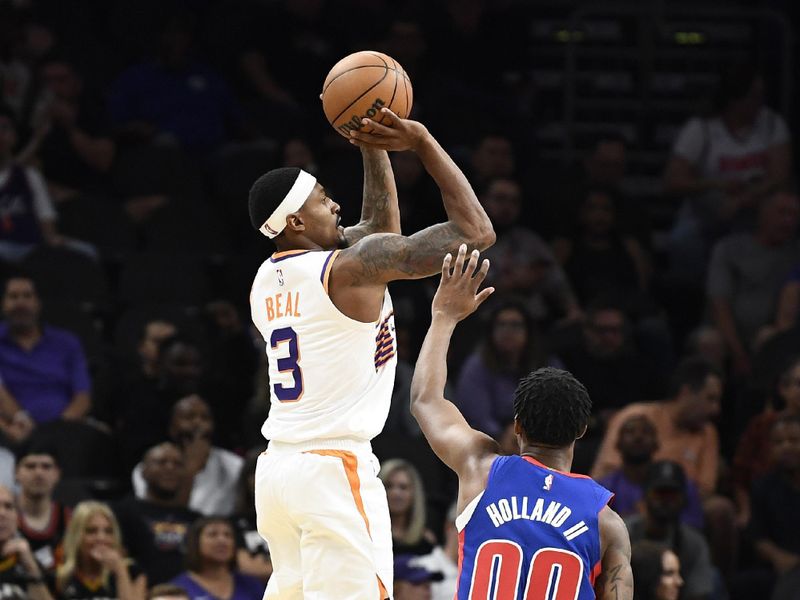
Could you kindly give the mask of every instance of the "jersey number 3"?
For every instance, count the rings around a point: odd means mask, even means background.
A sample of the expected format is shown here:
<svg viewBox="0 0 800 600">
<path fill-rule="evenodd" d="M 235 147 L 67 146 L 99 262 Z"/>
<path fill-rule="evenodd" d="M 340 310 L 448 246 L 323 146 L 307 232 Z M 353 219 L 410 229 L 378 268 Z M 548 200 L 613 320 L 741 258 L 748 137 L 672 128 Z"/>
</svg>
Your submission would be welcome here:
<svg viewBox="0 0 800 600">
<path fill-rule="evenodd" d="M 482 544 L 477 553 L 469 598 L 473 600 L 577 600 L 583 573 L 583 565 L 579 556 L 571 552 L 556 548 L 542 548 L 533 555 L 527 577 L 524 594 L 520 598 L 518 593 L 521 573 L 523 552 L 519 544 L 506 540 L 490 540 Z"/>
<path fill-rule="evenodd" d="M 280 373 L 292 373 L 293 384 L 290 388 L 278 383 L 273 384 L 273 389 L 277 398 L 283 402 L 294 402 L 301 399 L 303 392 L 303 378 L 302 371 L 298 363 L 300 356 L 297 334 L 290 326 L 273 330 L 270 339 L 271 349 L 276 350 L 280 344 L 288 342 L 288 357 L 277 359 L 277 367 Z"/>
</svg>

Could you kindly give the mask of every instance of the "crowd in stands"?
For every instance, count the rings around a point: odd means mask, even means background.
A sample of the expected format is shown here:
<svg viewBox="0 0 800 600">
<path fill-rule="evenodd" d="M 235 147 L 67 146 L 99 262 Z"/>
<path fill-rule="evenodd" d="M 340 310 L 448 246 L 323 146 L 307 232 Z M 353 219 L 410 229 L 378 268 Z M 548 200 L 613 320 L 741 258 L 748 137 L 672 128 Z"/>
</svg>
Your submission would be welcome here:
<svg viewBox="0 0 800 600">
<path fill-rule="evenodd" d="M 576 447 L 575 471 L 590 474 L 616 494 L 611 506 L 625 518 L 632 541 L 636 599 L 796 598 L 800 583 L 800 220 L 791 116 L 770 108 L 768 72 L 753 58 L 719 66 L 708 113 L 688 114 L 662 167 L 664 196 L 675 204 L 668 228 L 654 231 L 647 203 L 628 190 L 630 140 L 620 133 L 599 134 L 571 164 L 541 158 L 535 145 L 534 83 L 526 79 L 526 29 L 537 17 L 535 2 L 471 0 L 251 0 L 59 2 L 55 0 L 0 1 L 0 549 L 0 599 L 182 599 L 259 600 L 272 570 L 268 548 L 257 532 L 253 497 L 255 461 L 266 444 L 259 431 L 270 405 L 263 343 L 249 321 L 248 290 L 257 268 L 273 249 L 247 222 L 246 193 L 257 176 L 276 166 L 300 166 L 320 178 L 351 223 L 360 212 L 361 158 L 324 120 L 318 97 L 327 70 L 346 53 L 368 47 L 387 52 L 403 64 L 415 87 L 414 117 L 424 122 L 464 168 L 497 232 L 488 280 L 498 292 L 455 332 L 447 393 L 472 425 L 514 452 L 513 394 L 519 377 L 543 365 L 568 369 L 588 387 L 594 405 L 590 429 Z M 389 499 L 395 554 L 396 599 L 453 598 L 458 558 L 454 476 L 432 455 L 408 410 L 410 381 L 436 281 L 393 284 L 399 361 L 389 421 L 374 445 Z M 436 188 L 413 153 L 392 155 L 404 233 L 440 220 L 443 213 Z"/>
</svg>

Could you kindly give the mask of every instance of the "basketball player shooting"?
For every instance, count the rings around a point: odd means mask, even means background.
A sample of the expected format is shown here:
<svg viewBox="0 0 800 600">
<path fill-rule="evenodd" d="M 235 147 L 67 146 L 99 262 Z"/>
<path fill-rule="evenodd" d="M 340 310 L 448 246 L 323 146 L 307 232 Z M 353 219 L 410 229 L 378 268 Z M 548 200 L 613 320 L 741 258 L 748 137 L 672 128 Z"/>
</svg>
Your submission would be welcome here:
<svg viewBox="0 0 800 600">
<path fill-rule="evenodd" d="M 467 246 L 460 246 L 454 264 L 450 253 L 444 258 L 440 284 L 432 303 L 432 321 L 421 350 L 412 381 L 411 408 L 433 450 L 459 477 L 457 529 L 460 533 L 460 568 L 456 600 L 493 597 L 506 600 L 573 599 L 631 600 L 633 593 L 629 538 L 622 519 L 607 506 L 612 494 L 586 476 L 570 473 L 575 441 L 586 432 L 591 405 L 587 390 L 568 372 L 551 368 L 537 369 L 519 382 L 514 401 L 514 427 L 521 455 L 500 456 L 498 445 L 490 436 L 470 428 L 457 408 L 442 396 L 447 376 L 446 355 L 455 325 L 469 315 L 494 291 L 491 287 L 478 291 L 490 265 L 486 259 L 478 268 L 479 251 L 473 250 L 465 267 Z"/>
<path fill-rule="evenodd" d="M 364 189 L 361 222 L 345 229 L 339 225 L 339 206 L 311 174 L 296 168 L 275 169 L 258 178 L 250 190 L 249 209 L 253 227 L 273 240 L 278 250 L 258 269 L 250 296 L 252 319 L 265 339 L 269 365 L 271 409 L 262 430 L 270 445 L 257 463 L 255 488 L 258 529 L 269 544 L 274 569 L 264 599 L 369 600 L 391 597 L 393 581 L 390 520 L 385 490 L 377 476 L 378 466 L 369 441 L 382 430 L 389 410 L 396 363 L 393 312 L 386 284 L 393 280 L 423 278 L 438 272 L 443 256 L 464 241 L 484 249 L 495 240 L 493 228 L 465 176 L 421 123 L 400 118 L 383 108 L 381 124 L 365 118 L 371 132 L 352 130 L 350 137 L 363 153 Z M 401 235 L 396 189 L 387 150 L 414 150 L 440 189 L 448 220 L 408 236 Z"/>
</svg>

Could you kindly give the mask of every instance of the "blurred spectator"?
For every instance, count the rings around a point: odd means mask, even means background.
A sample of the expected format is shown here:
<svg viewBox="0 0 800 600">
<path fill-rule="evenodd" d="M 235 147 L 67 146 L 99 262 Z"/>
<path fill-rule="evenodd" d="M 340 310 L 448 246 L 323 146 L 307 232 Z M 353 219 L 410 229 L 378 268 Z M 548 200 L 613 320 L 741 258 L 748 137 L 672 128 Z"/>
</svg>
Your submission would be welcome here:
<svg viewBox="0 0 800 600">
<path fill-rule="evenodd" d="M 395 555 L 394 562 L 394 600 L 432 600 L 433 596 L 432 582 L 438 582 L 443 578 L 441 573 L 432 571 L 417 562 L 417 558 L 408 554 Z"/>
<path fill-rule="evenodd" d="M 84 79 L 73 62 L 66 57 L 54 55 L 44 59 L 38 68 L 43 90 L 34 109 L 32 137 L 23 153 L 25 159 L 39 158 L 50 192 L 57 201 L 66 200 L 86 191 L 97 191 L 104 175 L 112 165 L 116 146 L 106 131 L 105 111 L 101 98 L 89 93 Z"/>
<path fill-rule="evenodd" d="M 743 526 L 748 522 L 750 513 L 749 496 L 752 483 L 762 477 L 772 469 L 770 432 L 777 419 L 786 416 L 800 417 L 800 356 L 794 356 L 783 368 L 774 387 L 774 405 L 767 405 L 764 411 L 751 419 L 739 440 L 733 460 L 733 473 L 739 519 L 739 524 Z"/>
<path fill-rule="evenodd" d="M 221 445 L 232 448 L 236 448 L 241 445 L 241 433 L 244 414 L 254 391 L 254 378 L 258 367 L 259 353 L 247 331 L 235 306 L 230 301 L 219 300 L 208 303 L 205 307 L 207 328 L 208 356 L 205 378 L 204 393 L 210 404 L 215 419 L 215 437 Z"/>
<path fill-rule="evenodd" d="M 631 563 L 634 579 L 634 600 L 678 600 L 684 583 L 680 573 L 680 562 L 677 555 L 664 545 L 645 540 L 632 545 L 631 552 Z"/>
<path fill-rule="evenodd" d="M 141 475 L 145 485 L 144 498 L 128 497 L 114 507 L 127 548 L 139 562 L 147 577 L 148 583 L 155 584 L 168 581 L 182 571 L 184 567 L 186 536 L 189 528 L 194 521 L 201 517 L 200 513 L 186 507 L 182 492 L 187 485 L 191 485 L 186 469 L 182 451 L 172 443 L 165 442 L 148 450 L 142 462 Z"/>
<path fill-rule="evenodd" d="M 64 558 L 57 570 L 57 597 L 66 600 L 80 600 L 116 598 L 120 600 L 144 600 L 147 587 L 146 577 L 125 554 L 118 524 L 111 509 L 101 502 L 86 501 L 78 504 L 75 508 L 64 538 Z"/>
<path fill-rule="evenodd" d="M 41 305 L 32 279 L 24 275 L 15 275 L 5 282 L 2 306 L 5 322 L 0 325 L 0 374 L 12 397 L 0 409 L 6 418 L 13 421 L 26 416 L 19 411 L 24 411 L 33 423 L 39 424 L 60 418 L 73 420 L 83 418 L 90 410 L 90 379 L 80 342 L 72 333 L 42 324 L 40 320 Z"/>
<path fill-rule="evenodd" d="M 471 158 L 470 181 L 475 189 L 487 189 L 494 179 L 507 179 L 512 178 L 516 170 L 516 160 L 513 146 L 511 140 L 503 134 L 497 133 L 489 133 L 481 137 L 474 149 Z"/>
<path fill-rule="evenodd" d="M 800 313 L 800 264 L 795 264 L 794 269 L 790 272 L 779 293 L 775 322 L 775 333 L 777 333 L 788 330 L 794 327 L 798 324 L 798 316 Z"/>
<path fill-rule="evenodd" d="M 673 460 L 682 465 L 690 479 L 696 483 L 704 497 L 712 494 L 716 488 L 719 460 L 719 444 L 717 431 L 712 421 L 719 413 L 723 384 L 721 374 L 702 358 L 690 357 L 685 359 L 677 366 L 673 375 L 670 399 L 659 402 L 631 404 L 616 414 L 610 421 L 592 470 L 592 478 L 599 480 L 622 466 L 622 457 L 616 446 L 622 424 L 635 414 L 647 417 L 655 426 L 660 445 L 653 458 Z"/>
<path fill-rule="evenodd" d="M 702 356 L 719 370 L 724 371 L 726 367 L 728 356 L 728 349 L 722 334 L 715 327 L 707 325 L 701 325 L 689 334 L 686 344 L 686 354 Z"/>
<path fill-rule="evenodd" d="M 113 85 L 109 99 L 109 112 L 121 136 L 145 142 L 167 138 L 175 141 L 190 153 L 203 154 L 212 151 L 231 138 L 232 133 L 242 128 L 242 114 L 225 81 L 216 71 L 193 57 L 194 25 L 190 16 L 184 13 L 174 15 L 165 21 L 159 34 L 153 59 L 131 67 L 122 73 Z"/>
<path fill-rule="evenodd" d="M 182 503 L 187 501 L 190 508 L 204 515 L 229 515 L 233 513 L 236 496 L 236 488 L 243 464 L 242 458 L 227 450 L 213 446 L 212 441 L 215 424 L 208 403 L 196 394 L 182 398 L 175 404 L 169 429 L 169 437 L 183 452 L 187 478 L 191 478 L 192 485 L 185 488 L 185 498 L 181 498 Z M 133 471 L 133 486 L 137 497 L 145 499 L 146 487 L 143 472 L 143 464 L 139 463 Z"/>
<path fill-rule="evenodd" d="M 20 261 L 41 242 L 55 245 L 62 241 L 56 230 L 56 213 L 41 174 L 33 167 L 22 167 L 14 162 L 13 153 L 18 140 L 15 116 L 8 108 L 0 106 L 0 233 L 0 259 L 12 262 Z"/>
<path fill-rule="evenodd" d="M 461 368 L 456 389 L 455 401 L 470 425 L 496 438 L 500 436 L 504 424 L 513 417 L 514 392 L 521 377 L 542 366 L 557 366 L 561 363 L 554 357 L 546 355 L 542 339 L 529 315 L 523 306 L 515 302 L 507 302 L 497 305 L 487 320 L 487 332 L 478 349 L 469 356 Z"/>
<path fill-rule="evenodd" d="M 794 599 L 800 586 L 800 537 L 797 533 L 800 529 L 800 418 L 794 415 L 780 417 L 774 422 L 771 432 L 771 453 L 776 469 L 754 484 L 752 492 L 752 516 L 750 524 L 750 532 L 759 556 L 771 564 L 778 578 L 772 598 L 776 600 L 787 600 Z"/>
<path fill-rule="evenodd" d="M 258 458 L 263 452 L 263 448 L 254 448 L 247 453 L 237 486 L 235 511 L 233 517 L 237 538 L 237 562 L 238 568 L 241 573 L 255 577 L 261 581 L 266 583 L 272 573 L 272 566 L 268 544 L 258 532 L 257 525 L 254 488 L 255 484 L 255 469 Z"/>
<path fill-rule="evenodd" d="M 588 191 L 578 206 L 573 236 L 567 237 L 556 237 L 553 241 L 555 255 L 567 274 L 580 302 L 584 305 L 593 298 L 611 291 L 629 299 L 632 307 L 642 303 L 641 295 L 647 291 L 651 270 L 646 254 L 637 239 L 631 235 L 622 233 L 618 226 L 616 200 L 611 192 L 595 189 Z"/>
<path fill-rule="evenodd" d="M 714 100 L 714 114 L 706 118 L 691 118 L 676 138 L 665 174 L 665 184 L 668 192 L 687 198 L 679 212 L 670 238 L 671 268 L 677 275 L 698 283 L 702 278 L 711 242 L 728 228 L 733 219 L 751 210 L 758 198 L 786 187 L 790 178 L 791 153 L 789 132 L 783 118 L 764 105 L 764 81 L 753 64 L 740 63 L 729 66 L 721 75 Z"/>
<path fill-rule="evenodd" d="M 120 445 L 123 469 L 131 469 L 141 457 L 144 451 L 167 437 L 173 408 L 178 400 L 200 391 L 205 361 L 197 344 L 186 336 L 180 334 L 176 334 L 161 341 L 158 352 L 157 375 L 155 387 L 145 379 L 140 386 L 118 392 L 122 398 L 115 400 L 119 407 L 118 412 L 117 429 L 126 431 L 126 435 L 120 439 Z"/>
<path fill-rule="evenodd" d="M 147 595 L 147 600 L 190 600 L 188 592 L 181 587 L 170 583 L 164 583 L 162 584 L 157 584 L 150 589 Z"/>
<path fill-rule="evenodd" d="M 383 463 L 379 475 L 386 489 L 392 528 L 393 548 L 394 555 L 405 554 L 423 555 L 430 553 L 436 541 L 432 532 L 426 528 L 427 509 L 425 492 L 421 478 L 416 468 L 410 462 L 400 459 L 392 459 Z"/>
<path fill-rule="evenodd" d="M 577 319 L 581 313 L 573 292 L 564 273 L 558 265 L 549 247 L 537 234 L 518 224 L 521 211 L 521 189 L 517 182 L 504 176 L 488 181 L 485 191 L 481 196 L 481 200 L 497 234 L 497 242 L 483 254 L 492 264 L 487 281 L 501 293 L 518 295 L 523 300 L 536 322 L 552 321 L 556 318 Z"/>
<path fill-rule="evenodd" d="M 588 306 L 586 315 L 577 340 L 565 343 L 565 347 L 557 349 L 566 369 L 573 373 L 586 387 L 592 399 L 594 413 L 606 421 L 612 412 L 647 397 L 645 393 L 653 391 L 654 383 L 653 370 L 638 351 L 632 339 L 629 322 L 625 313 L 616 301 L 599 297 Z"/>
<path fill-rule="evenodd" d="M 206 517 L 198 520 L 190 528 L 187 541 L 186 570 L 171 581 L 184 588 L 192 600 L 201 600 L 209 598 L 225 598 L 229 600 L 261 600 L 264 593 L 264 584 L 255 578 L 242 574 L 236 569 L 235 538 L 233 527 L 227 519 L 219 517 Z"/>
<path fill-rule="evenodd" d="M 772 322 L 779 290 L 800 254 L 800 241 L 795 238 L 800 217 L 800 203 L 797 196 L 785 193 L 776 193 L 764 198 L 758 209 L 757 227 L 754 233 L 731 234 L 718 242 L 714 247 L 708 273 L 707 292 L 713 319 L 731 349 L 736 374 L 747 375 L 751 369 L 750 356 L 759 330 Z"/>
<path fill-rule="evenodd" d="M 3 587 L 2 596 L 11 600 L 53 600 L 46 585 L 42 571 L 35 558 L 26 539 L 17 535 L 17 520 L 18 516 L 13 494 L 10 489 L 0 485 L 0 547 L 2 547 L 4 559 L 0 565 L 0 583 Z"/>
<path fill-rule="evenodd" d="M 459 535 L 456 523 L 457 516 L 457 508 L 454 502 L 448 511 L 444 525 L 444 544 L 436 546 L 430 554 L 414 558 L 410 563 L 413 566 L 420 566 L 432 573 L 441 573 L 442 577 L 440 581 L 433 580 L 431 587 L 431 600 L 452 600 L 456 593 L 458 581 Z"/>
<path fill-rule="evenodd" d="M 680 568 L 680 575 L 684 583 L 681 597 L 689 599 L 709 598 L 713 590 L 714 580 L 714 572 L 710 561 L 709 548 L 703 536 L 692 528 L 680 522 L 680 515 L 686 504 L 685 475 L 677 463 L 662 461 L 651 464 L 645 482 L 644 508 L 642 514 L 628 517 L 626 523 L 632 544 L 647 540 L 662 543 L 678 556 Z"/>
<path fill-rule="evenodd" d="M 643 488 L 654 454 L 658 450 L 659 442 L 655 426 L 646 416 L 636 415 L 630 417 L 621 424 L 616 447 L 622 457 L 622 468 L 597 481 L 615 494 L 611 504 L 612 508 L 623 517 L 639 512 L 644 492 Z M 697 487 L 689 480 L 686 485 L 686 504 L 681 514 L 681 521 L 701 531 L 703 527 L 703 517 L 702 506 Z"/>
<path fill-rule="evenodd" d="M 56 565 L 62 557 L 62 542 L 71 514 L 71 509 L 53 498 L 53 493 L 61 477 L 56 450 L 48 446 L 32 441 L 21 448 L 17 453 L 16 478 L 18 486 L 17 504 L 19 517 L 18 524 L 20 534 L 25 537 L 40 566 L 44 569 L 48 578 L 48 584 L 54 583 Z"/>
</svg>

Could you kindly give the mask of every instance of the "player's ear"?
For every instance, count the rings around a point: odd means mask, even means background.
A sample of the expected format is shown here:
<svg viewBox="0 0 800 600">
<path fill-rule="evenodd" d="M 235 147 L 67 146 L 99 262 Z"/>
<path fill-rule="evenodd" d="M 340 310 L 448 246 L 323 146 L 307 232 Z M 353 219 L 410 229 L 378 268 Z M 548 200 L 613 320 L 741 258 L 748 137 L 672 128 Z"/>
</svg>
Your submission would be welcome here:
<svg viewBox="0 0 800 600">
<path fill-rule="evenodd" d="M 585 425 L 580 433 L 576 438 L 577 439 L 581 439 L 586 433 L 588 429 L 588 425 Z"/>
<path fill-rule="evenodd" d="M 291 230 L 296 232 L 300 232 L 305 230 L 305 224 L 302 216 L 299 211 L 287 216 L 287 228 Z"/>
</svg>

